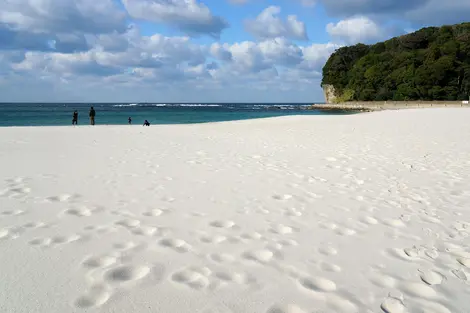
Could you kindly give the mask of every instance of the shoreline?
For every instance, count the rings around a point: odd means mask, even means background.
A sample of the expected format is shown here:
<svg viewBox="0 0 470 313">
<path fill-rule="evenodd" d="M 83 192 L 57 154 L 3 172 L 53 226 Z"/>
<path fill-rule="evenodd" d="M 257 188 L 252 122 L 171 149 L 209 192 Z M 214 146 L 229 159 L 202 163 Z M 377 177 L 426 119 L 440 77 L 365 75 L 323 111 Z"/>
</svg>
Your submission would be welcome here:
<svg viewBox="0 0 470 313">
<path fill-rule="evenodd" d="M 316 110 L 323 112 L 330 111 L 338 114 L 291 114 L 293 113 L 288 114 L 269 116 L 264 116 L 226 120 L 212 121 L 185 122 L 183 123 L 153 123 L 148 127 L 163 126 L 198 125 L 203 125 L 225 123 L 247 122 L 249 121 L 268 120 L 273 119 L 304 116 L 311 117 L 327 117 L 329 118 L 337 116 L 351 115 L 350 112 L 361 112 L 359 111 L 367 112 L 364 110 L 355 110 L 339 109 L 335 108 L 331 109 L 325 109 L 313 108 Z M 144 127 L 141 123 L 137 123 L 130 125 L 125 123 L 117 124 L 100 124 L 100 120 L 97 119 L 95 125 L 85 124 L 71 125 L 72 124 L 56 125 L 0 125 L 0 128 L 19 128 L 42 127 L 66 127 L 64 128 L 73 127 L 111 127 L 115 126 L 124 127 Z M 313 109 L 307 108 L 298 111 L 308 111 Z M 282 111 L 277 109 L 276 109 L 270 111 Z"/>
</svg>

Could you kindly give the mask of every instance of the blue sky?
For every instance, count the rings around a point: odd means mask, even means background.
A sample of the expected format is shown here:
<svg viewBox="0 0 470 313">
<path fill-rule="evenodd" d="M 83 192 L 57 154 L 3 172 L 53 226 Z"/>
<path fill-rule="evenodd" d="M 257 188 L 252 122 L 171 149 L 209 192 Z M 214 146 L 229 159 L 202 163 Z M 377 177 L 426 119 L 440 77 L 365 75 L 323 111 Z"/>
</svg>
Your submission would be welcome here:
<svg viewBox="0 0 470 313">
<path fill-rule="evenodd" d="M 320 86 L 322 66 L 337 47 L 359 43 L 373 43 L 426 26 L 458 23 L 466 21 L 470 15 L 470 1 L 451 0 L 287 0 L 128 0 L 16 0 L 0 5 L 0 102 L 12 101 L 159 102 L 320 102 L 324 100 Z"/>
</svg>

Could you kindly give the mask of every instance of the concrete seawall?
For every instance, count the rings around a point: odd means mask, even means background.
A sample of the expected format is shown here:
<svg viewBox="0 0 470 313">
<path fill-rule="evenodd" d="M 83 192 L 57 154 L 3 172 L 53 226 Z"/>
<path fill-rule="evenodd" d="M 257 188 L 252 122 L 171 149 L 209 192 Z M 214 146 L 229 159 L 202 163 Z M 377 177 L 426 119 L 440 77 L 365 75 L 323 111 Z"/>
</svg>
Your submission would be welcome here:
<svg viewBox="0 0 470 313">
<path fill-rule="evenodd" d="M 334 104 L 313 104 L 311 108 L 322 109 L 340 109 L 363 110 L 390 110 L 405 109 L 428 108 L 434 108 L 453 107 L 457 108 L 465 107 L 470 108 L 470 105 L 468 101 L 383 101 L 357 102 L 354 101 L 350 102 Z"/>
</svg>

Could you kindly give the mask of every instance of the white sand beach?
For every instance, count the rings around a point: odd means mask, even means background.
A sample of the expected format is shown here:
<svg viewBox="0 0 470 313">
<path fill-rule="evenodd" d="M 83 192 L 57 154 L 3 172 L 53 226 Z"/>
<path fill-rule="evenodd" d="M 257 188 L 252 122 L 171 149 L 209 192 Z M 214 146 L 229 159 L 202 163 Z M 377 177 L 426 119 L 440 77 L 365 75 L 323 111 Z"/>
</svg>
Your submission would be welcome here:
<svg viewBox="0 0 470 313">
<path fill-rule="evenodd" d="M 367 313 L 385 312 L 467 313 L 470 308 L 470 109 L 449 108 L 375 112 L 344 116 L 299 116 L 197 125 L 107 126 L 0 128 L 0 312 L 11 313 L 99 312 L 128 313 L 166 312 L 170 313 Z"/>
</svg>

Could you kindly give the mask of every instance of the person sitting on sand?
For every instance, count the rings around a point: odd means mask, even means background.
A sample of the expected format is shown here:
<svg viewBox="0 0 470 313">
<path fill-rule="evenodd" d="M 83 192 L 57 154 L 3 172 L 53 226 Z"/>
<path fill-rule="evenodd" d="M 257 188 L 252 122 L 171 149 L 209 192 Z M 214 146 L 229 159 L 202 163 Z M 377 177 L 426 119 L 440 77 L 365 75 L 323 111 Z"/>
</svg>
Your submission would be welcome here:
<svg viewBox="0 0 470 313">
<path fill-rule="evenodd" d="M 145 126 L 150 126 L 150 122 L 149 124 L 148 120 L 145 120 L 144 124 L 142 125 Z"/>
<path fill-rule="evenodd" d="M 130 116 L 128 119 L 128 124 L 131 125 L 132 124 L 132 120 Z"/>
<path fill-rule="evenodd" d="M 96 113 L 93 107 L 91 107 L 90 110 L 89 114 L 90 120 L 91 125 L 95 125 L 95 117 Z"/>
<path fill-rule="evenodd" d="M 73 116 L 72 125 L 77 125 L 78 123 L 78 113 L 76 109 L 73 113 Z"/>
</svg>

